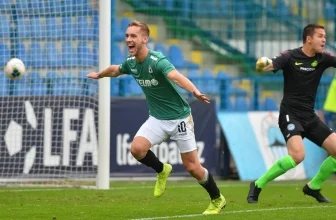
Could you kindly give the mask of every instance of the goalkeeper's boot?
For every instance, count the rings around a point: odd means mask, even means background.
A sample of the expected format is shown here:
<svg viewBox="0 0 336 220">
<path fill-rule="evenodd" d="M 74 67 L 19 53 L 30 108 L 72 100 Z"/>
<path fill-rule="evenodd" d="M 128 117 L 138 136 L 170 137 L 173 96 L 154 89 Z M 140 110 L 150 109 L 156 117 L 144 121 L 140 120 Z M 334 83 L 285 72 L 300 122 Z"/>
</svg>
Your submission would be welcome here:
<svg viewBox="0 0 336 220">
<path fill-rule="evenodd" d="M 164 164 L 163 170 L 162 172 L 157 174 L 157 179 L 154 190 L 154 196 L 156 197 L 160 197 L 165 191 L 166 186 L 166 182 L 168 178 L 172 171 L 172 166 L 169 164 Z"/>
<path fill-rule="evenodd" d="M 323 196 L 320 192 L 320 189 L 316 190 L 311 189 L 307 184 L 303 187 L 303 189 L 302 190 L 304 194 L 305 195 L 306 195 L 310 196 L 314 198 L 320 203 L 330 203 L 331 201 Z"/>
<path fill-rule="evenodd" d="M 258 203 L 258 198 L 261 191 L 261 188 L 260 188 L 255 185 L 255 181 L 254 181 L 250 183 L 250 188 L 247 199 L 248 203 Z"/>
<path fill-rule="evenodd" d="M 217 214 L 225 207 L 226 203 L 226 201 L 223 195 L 221 194 L 220 193 L 220 197 L 216 199 L 210 201 L 210 206 L 209 204 L 208 208 L 202 213 L 206 215 L 213 214 Z"/>
</svg>

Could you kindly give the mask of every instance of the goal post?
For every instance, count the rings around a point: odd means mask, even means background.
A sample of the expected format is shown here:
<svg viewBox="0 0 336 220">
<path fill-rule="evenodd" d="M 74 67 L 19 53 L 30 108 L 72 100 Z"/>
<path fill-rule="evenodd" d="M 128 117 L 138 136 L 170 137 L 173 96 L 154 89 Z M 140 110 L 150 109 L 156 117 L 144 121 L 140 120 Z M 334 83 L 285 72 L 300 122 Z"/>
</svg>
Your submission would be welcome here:
<svg viewBox="0 0 336 220">
<path fill-rule="evenodd" d="M 110 123 L 105 123 L 110 121 L 110 78 L 104 78 L 99 80 L 99 140 L 98 163 L 97 186 L 98 189 L 109 189 L 110 163 Z M 99 58 L 100 56 L 99 65 L 99 70 L 102 70 L 110 65 L 111 51 L 111 9 L 112 11 L 111 2 L 114 4 L 114 0 L 110 1 L 103 0 L 99 0 L 99 4 L 100 8 L 99 13 L 100 20 L 99 27 Z"/>
<path fill-rule="evenodd" d="M 0 66 L 4 66 L 9 59 L 15 57 L 21 59 L 26 67 L 26 72 L 20 80 L 9 80 L 0 68 L 0 186 L 8 186 L 87 187 L 101 189 L 109 189 L 110 165 L 110 78 L 95 80 L 86 78 L 88 73 L 100 71 L 110 65 L 111 25 L 111 4 L 115 1 L 97 0 L 9 0 L 0 2 Z"/>
</svg>

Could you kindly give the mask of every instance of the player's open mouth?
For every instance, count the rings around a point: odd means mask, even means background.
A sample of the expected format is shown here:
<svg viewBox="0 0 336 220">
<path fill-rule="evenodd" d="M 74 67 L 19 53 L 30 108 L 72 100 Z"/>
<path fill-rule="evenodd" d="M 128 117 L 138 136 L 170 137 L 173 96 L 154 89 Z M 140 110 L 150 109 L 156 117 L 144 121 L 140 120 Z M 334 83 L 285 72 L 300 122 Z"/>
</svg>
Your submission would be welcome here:
<svg viewBox="0 0 336 220">
<path fill-rule="evenodd" d="M 128 49 L 130 53 L 136 52 L 135 51 L 135 46 L 132 45 L 131 47 L 129 44 Z"/>
</svg>

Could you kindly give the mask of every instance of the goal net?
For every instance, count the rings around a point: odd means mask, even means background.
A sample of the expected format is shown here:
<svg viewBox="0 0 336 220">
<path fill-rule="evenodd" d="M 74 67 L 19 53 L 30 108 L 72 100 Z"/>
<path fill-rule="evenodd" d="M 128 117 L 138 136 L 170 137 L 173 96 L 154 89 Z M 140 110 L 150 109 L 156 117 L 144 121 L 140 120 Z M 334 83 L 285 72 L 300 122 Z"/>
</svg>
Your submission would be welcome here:
<svg viewBox="0 0 336 220">
<path fill-rule="evenodd" d="M 68 185 L 95 185 L 98 163 L 98 81 L 87 79 L 86 75 L 92 71 L 98 71 L 99 23 L 99 0 L 8 0 L 0 2 L 0 65 L 4 66 L 9 59 L 15 57 L 20 59 L 25 63 L 26 72 L 20 80 L 11 80 L 6 77 L 2 69 L 0 75 L 0 150 L 0 185 L 25 185 L 29 184 L 53 186 Z"/>
</svg>

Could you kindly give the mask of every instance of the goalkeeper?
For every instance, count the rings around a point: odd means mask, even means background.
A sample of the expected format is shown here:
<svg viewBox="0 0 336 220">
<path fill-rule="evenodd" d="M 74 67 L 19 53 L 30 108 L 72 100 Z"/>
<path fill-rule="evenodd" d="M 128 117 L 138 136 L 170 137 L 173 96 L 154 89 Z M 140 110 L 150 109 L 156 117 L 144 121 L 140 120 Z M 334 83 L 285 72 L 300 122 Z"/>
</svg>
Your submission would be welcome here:
<svg viewBox="0 0 336 220">
<path fill-rule="evenodd" d="M 286 51 L 271 60 L 265 57 L 258 59 L 255 69 L 259 72 L 271 71 L 275 72 L 281 69 L 283 70 L 284 83 L 284 87 L 283 91 L 284 95 L 281 103 L 278 123 L 282 133 L 287 143 L 288 155 L 277 161 L 265 174 L 255 181 L 251 182 L 247 199 L 248 203 L 257 203 L 260 192 L 266 185 L 269 182 L 293 168 L 303 161 L 305 154 L 303 138 L 307 138 L 319 146 L 324 148 L 328 152 L 330 156 L 325 159 L 315 177 L 302 188 L 304 194 L 314 197 L 318 202 L 325 203 L 330 203 L 328 199 L 321 195 L 320 190 L 323 182 L 336 172 L 336 134 L 319 119 L 314 110 L 315 98 L 320 80 L 325 69 L 329 67 L 336 67 L 336 59 L 332 54 L 324 52 L 326 40 L 326 34 L 323 26 L 315 24 L 309 24 L 304 29 L 302 34 L 303 46 L 298 48 Z"/>
<path fill-rule="evenodd" d="M 176 90 L 175 84 L 190 92 L 199 100 L 206 103 L 211 102 L 208 98 L 198 90 L 192 82 L 178 72 L 172 64 L 161 53 L 150 50 L 146 47 L 149 36 L 149 29 L 147 25 L 138 21 L 134 21 L 129 24 L 126 33 L 126 42 L 130 56 L 121 65 L 112 65 L 98 73 L 92 73 L 88 74 L 88 78 L 98 79 L 104 77 L 116 77 L 123 74 L 131 74 L 141 87 L 145 94 L 149 109 L 149 117 L 146 122 L 142 125 L 135 136 L 131 145 L 131 153 L 138 161 L 145 165 L 154 169 L 157 173 L 157 181 L 154 190 L 154 196 L 159 197 L 164 193 L 166 186 L 166 181 L 172 170 L 171 164 L 163 164 L 150 149 L 154 145 L 159 144 L 169 137 L 177 142 L 185 169 L 203 186 L 210 196 L 210 205 L 202 214 L 217 214 L 223 209 L 226 203 L 225 198 L 221 194 L 211 174 L 200 163 L 196 147 L 196 142 L 194 132 L 194 124 L 190 108 L 187 102 Z"/>
</svg>

